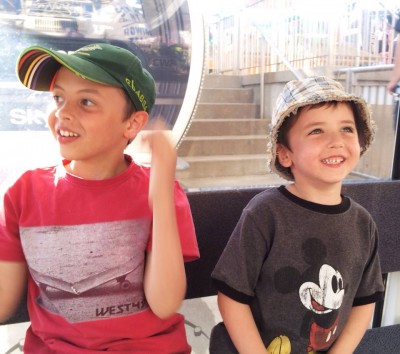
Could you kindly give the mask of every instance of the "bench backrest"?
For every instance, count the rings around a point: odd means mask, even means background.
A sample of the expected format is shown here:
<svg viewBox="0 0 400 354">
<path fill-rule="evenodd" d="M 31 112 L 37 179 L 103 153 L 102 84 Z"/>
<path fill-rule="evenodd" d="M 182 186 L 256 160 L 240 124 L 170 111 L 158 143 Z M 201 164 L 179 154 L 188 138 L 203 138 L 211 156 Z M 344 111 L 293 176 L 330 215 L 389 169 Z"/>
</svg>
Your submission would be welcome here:
<svg viewBox="0 0 400 354">
<path fill-rule="evenodd" d="M 195 225 L 200 252 L 200 259 L 186 264 L 186 268 L 188 283 L 186 299 L 215 295 L 216 291 L 211 284 L 210 275 L 232 232 L 243 210 L 251 198 L 266 188 L 249 188 L 247 189 L 217 190 L 194 192 L 187 192 Z M 379 232 L 379 251 L 383 273 L 387 273 L 400 270 L 400 181 L 363 181 L 359 182 L 348 182 L 343 187 L 343 194 L 348 195 L 365 207 L 372 215 L 377 224 Z M 29 319 L 24 301 L 15 316 L 6 323 L 12 323 L 28 321 Z"/>
<path fill-rule="evenodd" d="M 250 189 L 206 191 L 187 193 L 192 210 L 200 251 L 200 260 L 186 264 L 188 284 L 187 298 L 192 298 L 215 295 L 215 289 L 211 286 L 210 275 L 241 214 L 243 209 L 253 196 L 260 192 L 265 188 L 254 188 Z M 386 181 L 372 181 L 350 182 L 345 183 L 343 187 L 343 194 L 348 195 L 367 209 L 372 215 L 377 224 L 379 235 L 379 250 L 382 272 L 387 273 L 400 270 L 400 181 Z"/>
</svg>

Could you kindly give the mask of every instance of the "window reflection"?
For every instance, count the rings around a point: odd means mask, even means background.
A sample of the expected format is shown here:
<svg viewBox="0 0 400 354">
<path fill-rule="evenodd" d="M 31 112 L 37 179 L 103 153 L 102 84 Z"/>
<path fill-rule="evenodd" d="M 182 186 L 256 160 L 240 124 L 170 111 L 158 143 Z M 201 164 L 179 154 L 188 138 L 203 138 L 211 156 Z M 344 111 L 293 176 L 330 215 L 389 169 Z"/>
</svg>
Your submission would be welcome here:
<svg viewBox="0 0 400 354">
<path fill-rule="evenodd" d="M 87 44 L 98 42 L 106 42 L 126 48 L 138 56 L 155 78 L 157 86 L 157 99 L 151 117 L 162 115 L 172 128 L 176 122 L 186 91 L 190 65 L 191 27 L 187 1 L 91 1 L 87 0 L 71 1 L 31 0 L 33 1 L 2 1 L 0 32 L 1 59 L 2 67 L 0 74 L 1 87 L 0 96 L 1 111 L 3 118 L 0 122 L 0 131 L 45 130 L 47 94 L 29 92 L 18 84 L 15 74 L 15 62 L 20 51 L 29 45 L 40 45 L 58 50 L 73 51 Z"/>
<path fill-rule="evenodd" d="M 50 93 L 30 91 L 20 84 L 15 74 L 15 63 L 20 52 L 28 46 L 39 45 L 66 52 L 73 51 L 85 45 L 98 42 L 105 42 L 125 48 L 137 55 L 156 80 L 157 98 L 149 119 L 162 116 L 171 128 L 178 143 L 188 126 L 197 98 L 202 74 L 203 56 L 200 51 L 201 43 L 192 32 L 193 24 L 190 13 L 193 9 L 186 0 L 69 0 L 62 1 L 46 0 L 0 0 L 0 61 L 1 65 L 0 78 L 0 183 L 6 171 L 14 171 L 53 163 L 58 158 L 56 149 L 47 128 L 47 117 L 48 105 L 51 101 Z M 194 50 L 191 46 L 193 39 L 199 43 Z M 201 61 L 191 58 L 195 54 Z M 201 27 L 197 26 L 202 34 Z"/>
</svg>

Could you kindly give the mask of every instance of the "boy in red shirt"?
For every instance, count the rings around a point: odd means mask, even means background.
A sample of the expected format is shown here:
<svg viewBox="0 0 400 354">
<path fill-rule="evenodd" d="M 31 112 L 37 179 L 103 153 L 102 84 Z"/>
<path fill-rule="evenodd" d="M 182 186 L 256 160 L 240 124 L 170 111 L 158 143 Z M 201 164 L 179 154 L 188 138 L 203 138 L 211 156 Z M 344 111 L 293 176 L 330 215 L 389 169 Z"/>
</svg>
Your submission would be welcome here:
<svg viewBox="0 0 400 354">
<path fill-rule="evenodd" d="M 71 54 L 59 53 L 43 47 L 30 47 L 19 56 L 17 70 L 20 81 L 30 89 L 51 92 L 54 98 L 54 106 L 48 117 L 49 127 L 58 143 L 63 161 L 57 166 L 26 171 L 2 196 L 0 211 L 0 320 L 4 321 L 14 312 L 27 287 L 28 291 L 28 307 L 31 323 L 26 335 L 24 353 L 96 353 L 100 351 L 124 353 L 191 353 L 185 333 L 183 316 L 176 313 L 185 295 L 186 283 L 184 263 L 199 256 L 192 218 L 186 195 L 174 177 L 176 162 L 176 150 L 166 130 L 154 129 L 142 135 L 152 152 L 151 168 L 136 165 L 123 151 L 148 122 L 149 114 L 155 100 L 155 82 L 137 57 L 127 50 L 107 44 L 94 44 L 82 48 Z"/>
</svg>

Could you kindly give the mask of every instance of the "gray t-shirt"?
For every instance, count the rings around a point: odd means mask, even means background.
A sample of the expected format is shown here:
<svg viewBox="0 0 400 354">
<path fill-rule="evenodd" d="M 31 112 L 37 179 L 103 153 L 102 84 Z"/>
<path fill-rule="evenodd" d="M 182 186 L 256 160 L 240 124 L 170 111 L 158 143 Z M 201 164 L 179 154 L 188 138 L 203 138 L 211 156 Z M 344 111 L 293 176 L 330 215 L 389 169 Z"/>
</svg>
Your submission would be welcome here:
<svg viewBox="0 0 400 354">
<path fill-rule="evenodd" d="M 303 200 L 289 193 L 284 186 L 277 188 L 266 190 L 254 197 L 245 208 L 237 225 L 223 253 L 212 274 L 213 282 L 218 290 L 238 302 L 249 304 L 258 328 L 266 347 L 278 341 L 291 348 L 291 353 L 297 354 L 328 349 L 341 333 L 352 306 L 362 305 L 375 302 L 383 296 L 383 286 L 377 248 L 377 229 L 372 217 L 364 208 L 349 198 L 343 196 L 341 204 L 332 206 L 322 205 Z"/>
</svg>

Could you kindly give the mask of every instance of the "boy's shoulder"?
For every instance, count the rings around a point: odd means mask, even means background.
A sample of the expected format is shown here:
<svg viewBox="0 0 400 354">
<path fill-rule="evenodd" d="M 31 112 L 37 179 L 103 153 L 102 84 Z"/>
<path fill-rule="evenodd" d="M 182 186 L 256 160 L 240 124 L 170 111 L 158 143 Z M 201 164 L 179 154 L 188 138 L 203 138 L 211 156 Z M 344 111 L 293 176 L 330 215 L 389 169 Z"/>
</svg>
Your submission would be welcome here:
<svg viewBox="0 0 400 354">
<path fill-rule="evenodd" d="M 51 167 L 43 167 L 31 169 L 23 170 L 16 168 L 7 169 L 1 176 L 0 191 L 1 196 L 5 194 L 10 190 L 19 190 L 25 186 L 35 184 L 42 180 L 50 180 L 54 182 L 54 178 L 56 171 L 56 165 Z M 51 178 L 45 178 L 46 176 Z"/>
<path fill-rule="evenodd" d="M 9 187 L 20 181 L 26 180 L 38 175 L 45 173 L 49 173 L 52 168 L 54 171 L 54 167 L 43 168 L 43 167 L 31 169 L 23 169 L 16 167 L 5 167 L 0 169 L 0 183 L 2 190 L 7 187 Z"/>
<path fill-rule="evenodd" d="M 261 209 L 265 210 L 273 207 L 281 200 L 285 199 L 280 191 L 285 186 L 275 187 L 268 187 L 264 190 L 255 195 L 247 204 L 246 209 Z"/>
<path fill-rule="evenodd" d="M 57 165 L 53 165 L 55 166 L 40 167 L 29 169 L 19 172 L 20 173 L 15 175 L 18 176 L 18 177 L 16 181 L 24 180 L 41 178 L 42 176 L 46 176 L 50 175 L 52 176 L 56 175 L 58 170 L 59 170 Z"/>
<path fill-rule="evenodd" d="M 360 215 L 362 215 L 368 218 L 374 219 L 373 218 L 370 212 L 365 207 L 350 196 L 348 195 L 344 195 L 342 196 L 350 200 L 350 203 L 352 210 L 356 212 Z"/>
</svg>

